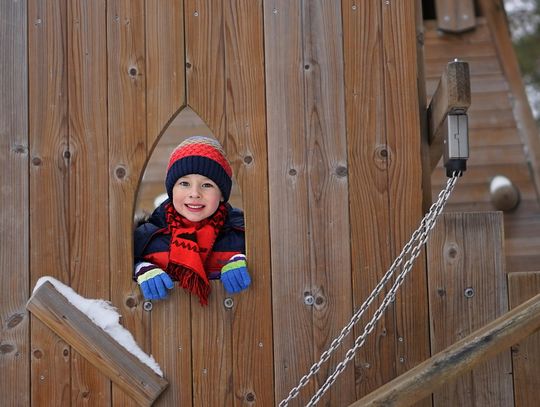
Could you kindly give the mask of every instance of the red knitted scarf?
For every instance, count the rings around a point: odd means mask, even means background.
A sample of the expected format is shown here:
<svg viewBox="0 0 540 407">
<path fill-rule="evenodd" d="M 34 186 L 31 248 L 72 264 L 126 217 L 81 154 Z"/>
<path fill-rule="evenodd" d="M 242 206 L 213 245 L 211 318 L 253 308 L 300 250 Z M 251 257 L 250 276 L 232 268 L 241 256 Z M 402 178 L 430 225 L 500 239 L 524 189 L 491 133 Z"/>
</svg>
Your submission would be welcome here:
<svg viewBox="0 0 540 407">
<path fill-rule="evenodd" d="M 170 203 L 166 209 L 166 219 L 171 235 L 168 266 L 166 271 L 173 279 L 178 281 L 180 286 L 199 297 L 200 305 L 207 305 L 211 288 L 207 274 L 204 266 L 207 258 L 212 248 L 216 238 L 224 224 L 227 213 L 227 207 L 222 202 L 215 213 L 210 217 L 199 222 L 192 222 L 180 215 Z"/>
</svg>

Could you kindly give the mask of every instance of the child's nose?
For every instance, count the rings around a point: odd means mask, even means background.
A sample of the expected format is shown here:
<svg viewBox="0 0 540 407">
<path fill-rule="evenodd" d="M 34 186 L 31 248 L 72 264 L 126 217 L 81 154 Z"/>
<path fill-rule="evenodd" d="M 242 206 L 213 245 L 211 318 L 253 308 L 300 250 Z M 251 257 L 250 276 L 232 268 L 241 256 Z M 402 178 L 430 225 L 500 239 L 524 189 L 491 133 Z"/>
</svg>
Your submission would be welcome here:
<svg viewBox="0 0 540 407">
<path fill-rule="evenodd" d="M 198 186 L 197 185 L 193 185 L 190 191 L 190 197 L 200 197 L 200 191 Z"/>
</svg>

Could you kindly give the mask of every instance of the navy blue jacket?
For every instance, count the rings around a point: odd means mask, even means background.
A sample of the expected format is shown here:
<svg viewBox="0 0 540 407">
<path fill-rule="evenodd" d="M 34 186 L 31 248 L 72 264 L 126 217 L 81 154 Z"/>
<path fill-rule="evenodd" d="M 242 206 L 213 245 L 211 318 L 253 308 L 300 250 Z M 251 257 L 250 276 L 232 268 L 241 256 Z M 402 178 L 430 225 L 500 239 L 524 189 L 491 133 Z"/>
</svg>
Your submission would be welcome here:
<svg viewBox="0 0 540 407">
<path fill-rule="evenodd" d="M 137 227 L 134 233 L 134 251 L 135 263 L 146 261 L 153 263 L 163 269 L 166 269 L 170 243 L 170 234 L 166 220 L 166 205 L 171 201 L 168 199 L 156 208 L 148 220 Z M 219 278 L 221 269 L 234 254 L 245 254 L 245 245 L 244 222 L 243 213 L 240 209 L 234 208 L 227 204 L 228 214 L 223 227 L 216 239 L 213 246 L 212 251 L 207 259 L 205 267 L 210 279 L 214 279 Z"/>
</svg>

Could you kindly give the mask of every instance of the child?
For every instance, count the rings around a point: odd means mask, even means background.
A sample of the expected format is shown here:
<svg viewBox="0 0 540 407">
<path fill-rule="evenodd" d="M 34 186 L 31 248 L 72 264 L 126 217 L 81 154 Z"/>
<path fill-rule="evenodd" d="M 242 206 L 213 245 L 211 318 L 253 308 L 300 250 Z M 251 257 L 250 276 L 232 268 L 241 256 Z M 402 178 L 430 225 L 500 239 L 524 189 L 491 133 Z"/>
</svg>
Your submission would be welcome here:
<svg viewBox="0 0 540 407">
<path fill-rule="evenodd" d="M 206 305 L 211 288 L 209 280 L 220 278 L 227 293 L 236 293 L 248 287 L 251 282 L 246 265 L 243 212 L 228 205 L 232 182 L 232 170 L 220 144 L 215 140 L 205 137 L 190 137 L 184 141 L 172 152 L 168 165 L 165 183 L 168 197 L 152 214 L 146 222 L 136 228 L 134 236 L 135 268 L 134 278 L 138 283 L 145 299 L 164 299 L 167 295 L 167 290 L 174 287 L 173 280 L 186 290 L 198 296 L 201 305 Z"/>
</svg>

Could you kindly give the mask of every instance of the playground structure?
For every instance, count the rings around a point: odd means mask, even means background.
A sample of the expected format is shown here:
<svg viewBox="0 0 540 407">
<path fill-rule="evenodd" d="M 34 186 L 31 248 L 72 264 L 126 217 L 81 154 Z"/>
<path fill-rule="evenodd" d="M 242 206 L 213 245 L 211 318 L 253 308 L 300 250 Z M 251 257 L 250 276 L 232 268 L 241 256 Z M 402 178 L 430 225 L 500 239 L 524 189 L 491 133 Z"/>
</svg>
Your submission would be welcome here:
<svg viewBox="0 0 540 407">
<path fill-rule="evenodd" d="M 434 109 L 427 108 L 449 62 L 463 59 L 470 67 L 471 100 L 468 109 L 471 152 L 467 171 L 458 184 L 444 213 L 402 288 L 363 347 L 320 402 L 324 405 L 353 406 L 388 383 L 540 292 L 539 137 L 526 100 L 499 0 L 411 1 L 275 1 L 115 0 L 88 2 L 35 0 L 0 4 L 2 39 L 0 127 L 2 138 L 1 179 L 3 208 L 1 261 L 2 291 L 0 361 L 3 372 L 0 393 L 5 405 L 137 405 L 133 395 L 97 367 L 93 355 L 84 354 L 26 309 L 34 283 L 45 274 L 62 281 L 85 297 L 110 299 L 122 315 L 122 323 L 159 363 L 169 384 L 154 404 L 192 406 L 277 405 L 308 371 L 380 280 L 446 181 L 446 173 L 436 158 L 443 150 L 431 141 Z M 247 253 L 254 286 L 229 302 L 220 284 L 215 282 L 209 306 L 204 308 L 179 289 L 166 301 L 146 306 L 131 278 L 133 215 L 143 174 L 160 141 L 189 108 L 224 146 L 234 167 L 241 205 L 246 215 Z M 540 341 L 534 301 L 526 313 L 533 322 L 510 351 L 509 342 L 485 363 L 428 393 L 417 405 L 528 406 L 538 399 Z M 290 405 L 305 405 L 362 332 L 366 317 Z M 495 213 L 488 186 L 495 175 L 507 175 L 519 192 L 520 202 L 511 212 Z"/>
</svg>

